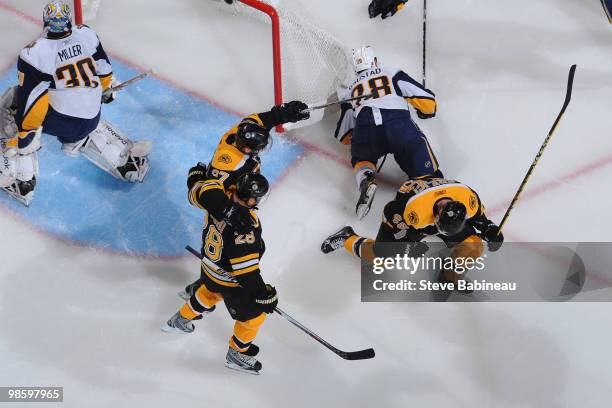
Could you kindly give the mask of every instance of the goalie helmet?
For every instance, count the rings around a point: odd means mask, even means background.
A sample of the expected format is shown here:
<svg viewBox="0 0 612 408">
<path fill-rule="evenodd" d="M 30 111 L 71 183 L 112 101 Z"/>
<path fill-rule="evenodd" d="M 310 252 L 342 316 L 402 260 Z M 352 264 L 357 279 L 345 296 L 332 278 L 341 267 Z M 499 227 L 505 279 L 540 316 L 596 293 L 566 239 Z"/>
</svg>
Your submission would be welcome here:
<svg viewBox="0 0 612 408">
<path fill-rule="evenodd" d="M 464 228 L 466 219 L 466 208 L 463 203 L 456 201 L 450 201 L 444 204 L 435 217 L 435 224 L 439 232 L 444 235 L 449 236 L 457 234 Z"/>
<path fill-rule="evenodd" d="M 268 130 L 264 127 L 255 122 L 249 120 L 245 120 L 239 124 L 235 139 L 236 147 L 240 150 L 244 152 L 243 148 L 247 147 L 255 154 L 259 153 L 267 147 L 270 141 L 270 135 Z"/>
<path fill-rule="evenodd" d="M 364 45 L 358 48 L 352 49 L 352 56 L 353 66 L 356 73 L 358 73 L 364 70 L 372 68 L 375 64 L 375 57 L 374 52 L 372 47 Z"/>
<path fill-rule="evenodd" d="M 62 33 L 70 31 L 72 26 L 72 13 L 69 5 L 63 1 L 57 0 L 53 0 L 46 5 L 43 12 L 43 17 L 44 27 L 48 29 L 49 32 L 56 33 Z"/>
<path fill-rule="evenodd" d="M 239 176 L 236 183 L 236 196 L 242 201 L 246 202 L 250 199 L 255 199 L 255 205 L 259 204 L 268 193 L 269 189 L 269 183 L 265 177 L 258 173 L 253 173 L 245 173 Z"/>
</svg>

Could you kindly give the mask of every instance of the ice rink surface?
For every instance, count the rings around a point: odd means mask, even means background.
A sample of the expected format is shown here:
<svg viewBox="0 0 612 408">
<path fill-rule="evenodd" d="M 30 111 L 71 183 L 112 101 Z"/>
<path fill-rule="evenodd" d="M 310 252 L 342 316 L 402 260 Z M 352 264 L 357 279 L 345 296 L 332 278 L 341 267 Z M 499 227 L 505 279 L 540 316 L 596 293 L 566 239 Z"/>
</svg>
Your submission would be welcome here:
<svg viewBox="0 0 612 408">
<path fill-rule="evenodd" d="M 107 212 L 114 185 L 83 160 L 59 157 L 57 144 L 47 137 L 40 169 L 60 187 L 63 183 L 50 173 L 65 160 L 80 177 L 100 177 L 101 183 L 87 182 L 88 192 L 69 188 L 53 202 L 42 186 L 28 212 L 2 201 L 0 211 L 3 254 L 0 280 L 0 386 L 52 385 L 64 387 L 64 407 L 266 406 L 503 407 L 601 407 L 610 404 L 612 371 L 610 305 L 604 303 L 460 304 L 360 303 L 359 261 L 345 253 L 321 254 L 318 247 L 326 236 L 348 221 L 363 236 L 377 233 L 381 210 L 403 178 L 390 158 L 383 171 L 385 178 L 370 215 L 361 223 L 354 218 L 354 179 L 348 166 L 348 150 L 331 138 L 337 114 L 331 112 L 322 123 L 278 139 L 296 160 L 279 161 L 271 195 L 260 211 L 267 249 L 262 265 L 264 278 L 277 287 L 283 307 L 342 349 L 376 348 L 376 359 L 359 362 L 342 361 L 275 315 L 269 317 L 255 342 L 261 347 L 262 375 L 257 378 L 225 369 L 223 363 L 232 324 L 224 307 L 197 324 L 196 333 L 182 337 L 162 333 L 159 326 L 182 304 L 175 293 L 198 274 L 198 263 L 190 256 L 158 256 L 127 246 L 122 249 L 62 233 L 91 220 L 77 211 L 81 194 L 91 216 Z M 479 0 L 429 1 L 427 86 L 436 92 L 439 104 L 437 118 L 419 123 L 427 134 L 446 175 L 474 187 L 487 206 L 489 217 L 498 222 L 562 105 L 569 65 L 578 64 L 572 102 L 504 232 L 509 241 L 609 241 L 612 158 L 611 120 L 612 104 L 612 33 L 598 1 L 552 0 L 503 2 Z M 185 184 L 179 173 L 199 160 L 207 161 L 226 123 L 240 114 L 266 110 L 273 104 L 269 26 L 221 12 L 202 0 L 106 0 L 92 23 L 120 73 L 143 67 L 156 69 L 158 76 L 127 91 L 105 111 L 135 138 L 146 138 L 155 131 L 154 169 L 176 169 L 177 176 L 148 179 L 147 201 L 165 202 L 185 194 Z M 367 0 L 302 1 L 317 21 L 347 45 L 372 44 L 382 64 L 401 67 L 421 80 L 421 1 L 413 0 L 394 18 L 384 21 L 367 19 Z M 43 0 L 0 0 L 0 63 L 3 78 L 13 70 L 19 50 L 39 35 Z M 196 244 L 192 237 L 198 226 L 197 212 L 178 202 L 192 217 L 180 220 L 188 230 L 177 229 L 159 207 L 139 207 L 126 218 L 152 234 L 147 249 L 167 241 L 173 245 Z M 95 218 L 107 234 L 125 229 L 118 217 Z M 62 199 L 70 204 L 57 223 L 45 221 L 46 211 L 61 212 Z M 164 126 L 156 126 L 139 115 L 126 115 L 123 110 L 150 114 Z M 111 210 L 130 213 L 129 203 Z M 218 115 L 199 116 L 214 106 Z M 114 184 L 127 195 L 139 193 Z M 174 102 L 184 99 L 184 110 Z M 99 184 L 99 202 L 93 199 Z M 263 157 L 272 164 L 279 158 Z"/>
</svg>

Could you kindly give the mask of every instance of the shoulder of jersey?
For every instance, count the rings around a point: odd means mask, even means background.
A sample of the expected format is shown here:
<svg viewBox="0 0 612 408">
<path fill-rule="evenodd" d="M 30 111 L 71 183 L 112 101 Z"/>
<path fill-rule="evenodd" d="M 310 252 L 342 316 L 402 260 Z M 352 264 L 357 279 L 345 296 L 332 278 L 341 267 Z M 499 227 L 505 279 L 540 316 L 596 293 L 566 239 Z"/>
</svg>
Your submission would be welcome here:
<svg viewBox="0 0 612 408">
<path fill-rule="evenodd" d="M 42 36 L 24 47 L 20 53 L 20 58 L 35 68 L 46 73 L 49 73 L 53 71 L 55 67 L 55 56 L 56 46 L 52 41 L 43 36 Z"/>
</svg>

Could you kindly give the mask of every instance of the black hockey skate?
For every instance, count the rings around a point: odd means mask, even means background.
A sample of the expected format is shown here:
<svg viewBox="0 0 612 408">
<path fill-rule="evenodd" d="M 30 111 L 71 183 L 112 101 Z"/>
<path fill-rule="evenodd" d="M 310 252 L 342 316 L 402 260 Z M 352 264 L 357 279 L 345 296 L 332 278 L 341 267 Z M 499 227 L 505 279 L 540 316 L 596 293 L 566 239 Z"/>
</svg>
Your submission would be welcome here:
<svg viewBox="0 0 612 408">
<path fill-rule="evenodd" d="M 258 375 L 260 370 L 262 369 L 262 364 L 254 356 L 258 354 L 260 348 L 253 344 L 244 352 L 240 352 L 230 347 L 226 356 L 226 361 L 225 366 L 231 369 L 244 372 L 255 375 Z"/>
<path fill-rule="evenodd" d="M 356 214 L 359 219 L 363 219 L 369 212 L 376 192 L 377 186 L 375 180 L 375 176 L 373 172 L 367 172 L 364 177 L 360 184 L 360 195 L 356 207 Z"/>
<path fill-rule="evenodd" d="M 198 280 L 186 286 L 184 290 L 178 293 L 178 296 L 184 300 L 187 301 L 192 297 L 200 286 L 201 284 L 200 280 L 198 278 Z"/>
<path fill-rule="evenodd" d="M 191 333 L 194 331 L 195 327 L 192 321 L 188 319 L 183 318 L 180 314 L 180 312 L 176 312 L 166 323 L 162 328 L 162 331 L 172 333 Z"/>
<path fill-rule="evenodd" d="M 14 198 L 20 202 L 28 208 L 34 196 L 34 189 L 36 185 L 36 179 L 34 176 L 30 181 L 25 181 L 17 180 L 11 185 L 7 187 L 1 188 Z"/>
<path fill-rule="evenodd" d="M 348 238 L 353 235 L 356 235 L 353 229 L 349 226 L 345 226 L 337 232 L 331 235 L 322 243 L 321 247 L 321 251 L 326 254 L 334 251 L 342 247 Z"/>
</svg>

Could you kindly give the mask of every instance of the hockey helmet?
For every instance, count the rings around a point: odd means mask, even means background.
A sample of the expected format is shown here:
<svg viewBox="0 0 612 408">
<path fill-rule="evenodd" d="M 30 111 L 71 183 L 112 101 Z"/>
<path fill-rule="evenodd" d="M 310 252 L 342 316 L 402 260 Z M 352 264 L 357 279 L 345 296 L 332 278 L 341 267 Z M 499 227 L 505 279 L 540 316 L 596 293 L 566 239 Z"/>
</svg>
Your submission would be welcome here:
<svg viewBox="0 0 612 408">
<path fill-rule="evenodd" d="M 236 195 L 241 201 L 248 202 L 249 199 L 255 199 L 255 205 L 259 204 L 269 191 L 269 181 L 260 173 L 249 172 L 240 175 L 237 180 L 236 185 Z"/>
<path fill-rule="evenodd" d="M 352 60 L 354 69 L 356 73 L 358 73 L 364 70 L 369 69 L 373 67 L 375 63 L 375 57 L 373 47 L 365 45 L 360 47 L 352 49 Z"/>
<path fill-rule="evenodd" d="M 53 0 L 46 5 L 43 12 L 43 19 L 44 25 L 48 30 L 49 32 L 56 33 L 61 33 L 70 31 L 72 26 L 72 13 L 69 5 L 63 1 L 59 0 Z"/>
<path fill-rule="evenodd" d="M 247 146 L 253 153 L 257 154 L 266 148 L 270 142 L 270 132 L 264 127 L 255 122 L 248 120 L 240 122 L 235 138 L 235 143 L 237 148 L 242 151 Z"/>
<path fill-rule="evenodd" d="M 435 215 L 435 224 L 439 232 L 444 235 L 449 236 L 457 234 L 464 228 L 466 219 L 466 208 L 463 203 L 456 201 L 449 201 L 444 203 L 437 213 Z"/>
</svg>

